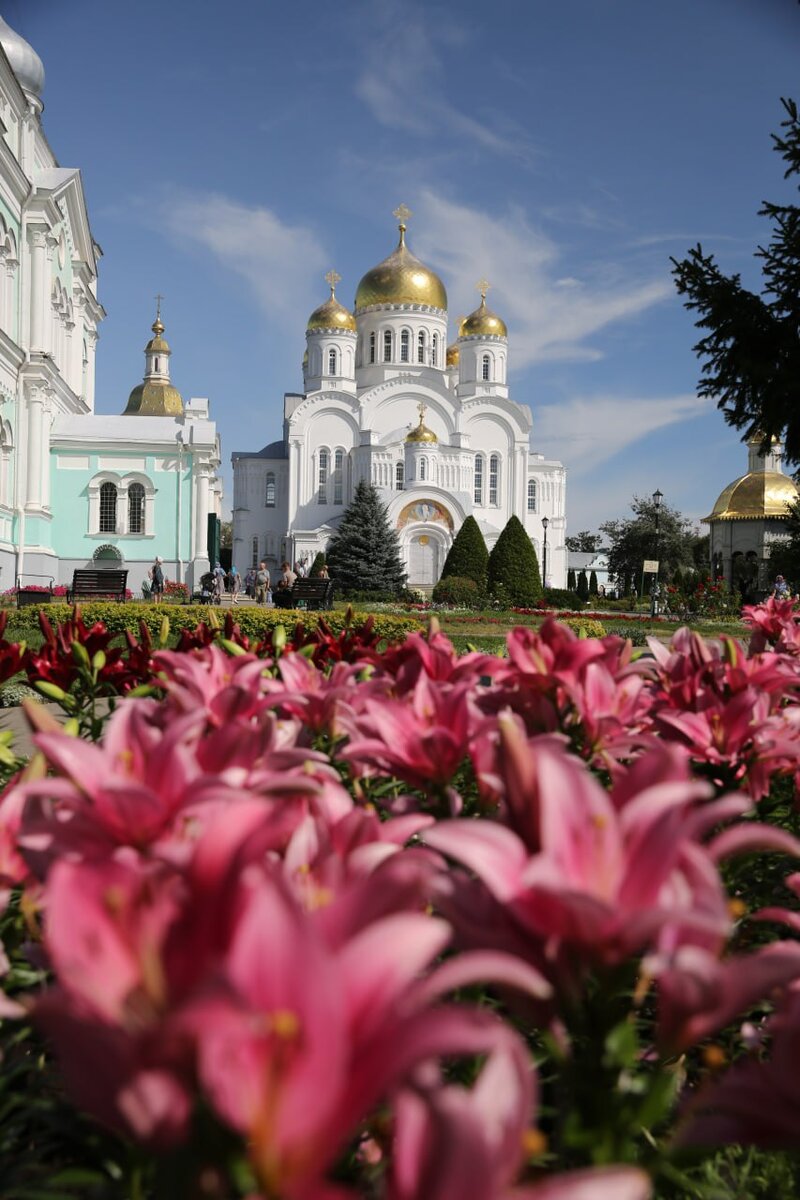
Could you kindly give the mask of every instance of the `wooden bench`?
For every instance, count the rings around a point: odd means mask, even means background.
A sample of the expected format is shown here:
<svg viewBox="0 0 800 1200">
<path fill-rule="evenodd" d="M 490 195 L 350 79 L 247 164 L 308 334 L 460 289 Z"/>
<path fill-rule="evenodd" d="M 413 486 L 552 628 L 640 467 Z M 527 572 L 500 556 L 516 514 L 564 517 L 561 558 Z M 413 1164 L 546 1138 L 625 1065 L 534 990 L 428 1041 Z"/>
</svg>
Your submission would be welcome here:
<svg viewBox="0 0 800 1200">
<path fill-rule="evenodd" d="M 67 600 L 71 603 L 82 598 L 109 598 L 121 602 L 126 601 L 127 569 L 74 569 L 72 585 L 67 594 Z"/>
<path fill-rule="evenodd" d="M 273 594 L 273 601 L 277 607 L 296 608 L 300 602 L 305 604 L 306 608 L 323 610 L 332 609 L 334 585 L 331 579 L 317 578 L 297 578 L 291 590 L 274 589 Z"/>
</svg>

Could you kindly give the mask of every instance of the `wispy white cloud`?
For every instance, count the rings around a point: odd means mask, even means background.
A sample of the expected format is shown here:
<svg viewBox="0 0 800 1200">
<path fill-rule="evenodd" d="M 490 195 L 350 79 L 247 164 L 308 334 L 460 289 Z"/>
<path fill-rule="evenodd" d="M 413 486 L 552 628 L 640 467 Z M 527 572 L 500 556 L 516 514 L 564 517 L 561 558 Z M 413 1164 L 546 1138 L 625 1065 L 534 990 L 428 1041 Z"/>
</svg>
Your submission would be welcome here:
<svg viewBox="0 0 800 1200">
<path fill-rule="evenodd" d="M 419 7 L 396 0 L 374 0 L 369 6 L 369 45 L 363 47 L 366 64 L 356 80 L 355 91 L 377 121 L 388 127 L 427 137 L 458 136 L 492 153 L 512 157 L 522 162 L 531 162 L 537 153 L 526 132 L 498 114 L 486 111 L 468 112 L 451 102 L 446 95 L 447 63 L 452 52 L 458 53 L 462 35 L 454 39 L 452 28 L 447 22 L 436 20 L 429 6 Z"/>
<path fill-rule="evenodd" d="M 662 275 L 650 280 L 624 274 L 617 264 L 596 264 L 581 280 L 570 273 L 565 276 L 560 247 L 540 229 L 534 228 L 520 208 L 512 208 L 500 216 L 451 201 L 429 187 L 418 198 L 419 223 L 415 222 L 414 249 L 444 273 L 450 294 L 450 312 L 469 311 L 477 304 L 474 283 L 482 274 L 492 281 L 494 306 L 508 323 L 512 347 L 511 366 L 519 369 L 544 360 L 593 360 L 602 356 L 600 349 L 587 343 L 589 338 L 610 324 L 636 315 L 672 295 L 670 281 Z"/>
<path fill-rule="evenodd" d="M 638 396 L 601 395 L 575 397 L 562 403 L 538 407 L 535 412 L 534 441 L 537 449 L 552 453 L 562 459 L 576 476 L 587 474 L 657 431 L 705 415 L 711 404 L 692 394 L 642 398 Z"/>
<path fill-rule="evenodd" d="M 172 191 L 157 205 L 160 229 L 176 241 L 202 247 L 224 267 L 240 276 L 247 282 L 264 312 L 282 327 L 295 333 L 302 328 L 309 311 L 325 294 L 320 277 L 330 262 L 324 247 L 312 229 L 285 222 L 273 211 L 265 207 L 245 205 L 220 194 L 185 193 Z"/>
</svg>

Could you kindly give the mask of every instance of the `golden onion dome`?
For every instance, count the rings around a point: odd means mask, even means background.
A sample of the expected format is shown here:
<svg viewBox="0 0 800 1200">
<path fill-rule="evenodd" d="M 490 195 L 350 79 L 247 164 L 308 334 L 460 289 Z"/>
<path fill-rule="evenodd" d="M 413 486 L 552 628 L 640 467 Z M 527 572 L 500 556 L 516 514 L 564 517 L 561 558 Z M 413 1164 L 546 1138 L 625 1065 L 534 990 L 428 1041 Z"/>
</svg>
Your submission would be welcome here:
<svg viewBox="0 0 800 1200">
<path fill-rule="evenodd" d="M 457 343 L 452 343 L 447 347 L 446 354 L 446 367 L 455 367 L 459 365 L 460 351 Z"/>
<path fill-rule="evenodd" d="M 486 292 L 481 291 L 481 302 L 478 308 L 461 321 L 459 328 L 459 337 L 482 337 L 489 336 L 506 338 L 508 333 L 506 324 L 500 317 L 489 309 L 486 304 Z"/>
<path fill-rule="evenodd" d="M 784 518 L 788 516 L 787 507 L 797 501 L 800 494 L 793 480 L 780 472 L 770 471 L 750 472 L 734 481 L 725 488 L 718 498 L 711 513 L 704 521 L 724 521 L 771 518 Z"/>
<path fill-rule="evenodd" d="M 312 312 L 307 324 L 307 333 L 319 330 L 339 330 L 356 331 L 356 323 L 353 314 L 335 298 L 335 286 L 342 278 L 335 272 L 331 271 L 324 277 L 330 286 L 330 296 L 325 302 Z"/>
<path fill-rule="evenodd" d="M 151 328 L 154 335 L 147 344 L 145 348 L 145 353 L 152 352 L 157 352 L 167 354 L 171 354 L 170 346 L 162 336 L 165 328 L 158 315 Z"/>
<path fill-rule="evenodd" d="M 398 246 L 387 258 L 367 272 L 361 280 L 356 291 L 355 304 L 356 311 L 374 306 L 403 304 L 422 305 L 447 311 L 447 296 L 445 287 L 440 278 L 411 253 L 405 243 L 405 224 L 401 222 L 399 226 L 400 236 Z"/>
<path fill-rule="evenodd" d="M 424 417 L 426 409 L 424 403 L 420 403 L 419 408 L 419 422 L 417 426 L 409 432 L 405 440 L 408 443 L 438 443 L 437 435 L 424 424 Z"/>
</svg>

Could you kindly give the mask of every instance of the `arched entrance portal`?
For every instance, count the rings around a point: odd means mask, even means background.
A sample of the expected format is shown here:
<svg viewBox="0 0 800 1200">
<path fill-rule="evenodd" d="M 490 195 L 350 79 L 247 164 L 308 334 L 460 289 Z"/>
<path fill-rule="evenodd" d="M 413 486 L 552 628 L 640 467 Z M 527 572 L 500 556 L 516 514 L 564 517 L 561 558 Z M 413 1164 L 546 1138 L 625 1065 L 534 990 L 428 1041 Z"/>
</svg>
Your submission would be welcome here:
<svg viewBox="0 0 800 1200">
<path fill-rule="evenodd" d="M 409 582 L 412 586 L 423 587 L 432 587 L 438 580 L 440 567 L 438 549 L 438 540 L 425 532 L 412 537 L 409 547 Z"/>
</svg>

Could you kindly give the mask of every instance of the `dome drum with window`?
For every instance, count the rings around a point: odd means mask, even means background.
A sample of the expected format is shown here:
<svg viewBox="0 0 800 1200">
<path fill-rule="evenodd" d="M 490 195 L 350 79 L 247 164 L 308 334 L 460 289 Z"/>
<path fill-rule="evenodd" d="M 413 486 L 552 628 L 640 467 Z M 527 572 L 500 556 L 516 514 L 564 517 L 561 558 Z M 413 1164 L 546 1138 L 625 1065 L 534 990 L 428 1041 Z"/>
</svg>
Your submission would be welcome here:
<svg viewBox="0 0 800 1200">
<path fill-rule="evenodd" d="M 307 349 L 302 365 L 307 384 L 309 379 L 331 379 L 353 381 L 355 376 L 355 356 L 356 324 L 353 314 L 336 298 L 335 288 L 341 277 L 334 271 L 330 271 L 324 276 L 330 288 L 330 297 L 311 313 L 307 323 L 306 333 Z"/>
</svg>

